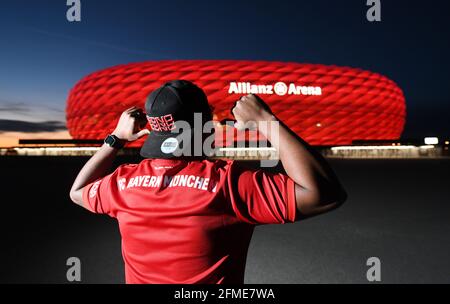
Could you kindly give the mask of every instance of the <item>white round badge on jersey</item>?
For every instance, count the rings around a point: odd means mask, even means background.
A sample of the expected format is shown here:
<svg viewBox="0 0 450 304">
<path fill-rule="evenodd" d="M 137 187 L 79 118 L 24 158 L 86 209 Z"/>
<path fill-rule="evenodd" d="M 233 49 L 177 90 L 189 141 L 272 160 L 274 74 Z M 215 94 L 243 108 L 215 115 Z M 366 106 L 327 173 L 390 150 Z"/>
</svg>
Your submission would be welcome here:
<svg viewBox="0 0 450 304">
<path fill-rule="evenodd" d="M 172 137 L 171 138 L 167 138 L 161 145 L 161 151 L 166 154 L 172 153 L 177 149 L 178 145 L 179 144 L 177 139 Z"/>
</svg>

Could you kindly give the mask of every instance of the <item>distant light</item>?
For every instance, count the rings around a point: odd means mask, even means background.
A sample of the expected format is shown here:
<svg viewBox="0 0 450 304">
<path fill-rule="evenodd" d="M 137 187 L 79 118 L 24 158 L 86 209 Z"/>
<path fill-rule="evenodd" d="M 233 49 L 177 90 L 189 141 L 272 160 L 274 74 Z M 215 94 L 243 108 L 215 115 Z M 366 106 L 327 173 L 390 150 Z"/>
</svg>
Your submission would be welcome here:
<svg viewBox="0 0 450 304">
<path fill-rule="evenodd" d="M 100 149 L 100 147 L 43 147 L 33 148 L 21 147 L 17 147 L 13 150 L 20 151 L 52 151 L 56 152 L 67 151 L 96 151 Z"/>
<path fill-rule="evenodd" d="M 317 123 L 316 126 L 317 127 L 322 127 L 322 124 L 321 123 Z"/>
<path fill-rule="evenodd" d="M 425 137 L 424 139 L 424 143 L 427 145 L 435 145 L 439 143 L 439 141 L 437 137 Z"/>
<path fill-rule="evenodd" d="M 417 147 L 412 145 L 396 146 L 395 144 L 391 146 L 344 146 L 332 147 L 331 150 L 334 151 L 356 150 L 402 150 L 417 149 Z M 421 148 L 430 149 L 428 148 L 432 148 L 435 146 L 421 146 Z"/>
<path fill-rule="evenodd" d="M 450 143 L 449 141 L 445 141 L 445 145 L 449 145 Z"/>
<path fill-rule="evenodd" d="M 421 149 L 433 149 L 436 147 L 432 145 L 423 145 L 418 147 Z"/>
<path fill-rule="evenodd" d="M 224 151 L 228 152 L 229 151 L 233 152 L 250 151 L 269 151 L 276 152 L 276 148 L 272 147 L 223 147 L 218 149 L 220 150 L 218 151 Z"/>
</svg>

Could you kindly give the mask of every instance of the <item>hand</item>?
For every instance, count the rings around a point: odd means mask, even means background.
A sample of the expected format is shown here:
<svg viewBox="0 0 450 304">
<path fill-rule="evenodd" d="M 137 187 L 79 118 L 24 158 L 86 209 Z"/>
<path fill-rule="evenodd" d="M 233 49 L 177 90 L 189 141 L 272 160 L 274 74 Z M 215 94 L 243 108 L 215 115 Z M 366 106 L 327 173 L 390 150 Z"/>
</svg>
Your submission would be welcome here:
<svg viewBox="0 0 450 304">
<path fill-rule="evenodd" d="M 136 140 L 145 135 L 149 134 L 150 132 L 145 126 L 147 122 L 145 115 L 142 110 L 136 107 L 131 107 L 122 113 L 118 123 L 112 135 L 116 136 L 120 139 L 126 141 L 132 141 Z"/>
<path fill-rule="evenodd" d="M 253 94 L 249 94 L 242 97 L 237 101 L 232 109 L 232 113 L 236 120 L 235 126 L 238 130 L 242 130 L 246 128 L 251 129 L 255 129 L 258 123 L 262 121 L 269 121 L 275 119 L 271 112 L 267 104 L 266 104 L 257 96 Z"/>
</svg>

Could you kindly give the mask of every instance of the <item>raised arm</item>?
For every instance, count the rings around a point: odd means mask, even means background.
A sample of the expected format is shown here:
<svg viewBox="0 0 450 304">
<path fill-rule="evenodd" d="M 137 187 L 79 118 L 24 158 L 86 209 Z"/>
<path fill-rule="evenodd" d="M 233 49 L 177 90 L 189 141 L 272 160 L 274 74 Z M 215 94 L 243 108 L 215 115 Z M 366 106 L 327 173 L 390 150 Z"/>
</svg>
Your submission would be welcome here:
<svg viewBox="0 0 450 304">
<path fill-rule="evenodd" d="M 95 153 L 83 167 L 77 176 L 70 191 L 70 197 L 73 202 L 83 207 L 84 207 L 82 196 L 84 187 L 98 179 L 103 177 L 108 174 L 117 153 L 118 149 L 112 147 L 107 144 L 103 144 L 100 149 L 100 150 Z M 112 135 L 115 135 L 119 140 L 124 142 L 129 141 L 133 141 L 150 132 L 146 129 L 140 130 L 139 125 L 143 126 L 145 122 L 139 121 L 142 117 L 142 111 L 136 107 L 132 107 L 123 112 L 120 118 L 117 126 Z"/>
<path fill-rule="evenodd" d="M 258 126 L 258 131 L 265 136 L 278 151 L 281 162 L 287 174 L 295 183 L 295 193 L 297 209 L 302 217 L 308 217 L 320 214 L 331 210 L 342 204 L 345 200 L 347 195 L 330 166 L 324 158 L 284 124 L 273 115 L 267 105 L 257 96 L 251 94 L 242 97 L 236 104 L 232 111 L 237 123 L 238 127 L 247 125 L 250 122 L 256 122 Z M 271 132 L 270 122 L 279 121 L 279 132 Z"/>
</svg>

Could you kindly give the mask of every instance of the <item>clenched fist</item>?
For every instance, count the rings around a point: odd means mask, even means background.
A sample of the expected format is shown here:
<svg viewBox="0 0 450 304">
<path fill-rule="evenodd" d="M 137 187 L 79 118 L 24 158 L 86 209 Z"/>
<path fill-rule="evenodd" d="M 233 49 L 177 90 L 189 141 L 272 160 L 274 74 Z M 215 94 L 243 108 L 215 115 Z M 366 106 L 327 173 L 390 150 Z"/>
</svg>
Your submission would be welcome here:
<svg viewBox="0 0 450 304">
<path fill-rule="evenodd" d="M 259 122 L 264 121 L 270 121 L 275 119 L 270 110 L 268 106 L 257 96 L 253 94 L 249 94 L 242 97 L 237 101 L 232 109 L 232 113 L 236 121 L 235 126 L 238 130 L 249 129 L 256 129 Z"/>
<path fill-rule="evenodd" d="M 145 135 L 151 132 L 145 128 L 147 121 L 145 115 L 142 110 L 136 107 L 131 107 L 123 112 L 115 129 L 112 134 L 116 136 L 120 139 L 126 141 L 132 141 L 136 140 Z"/>
</svg>

